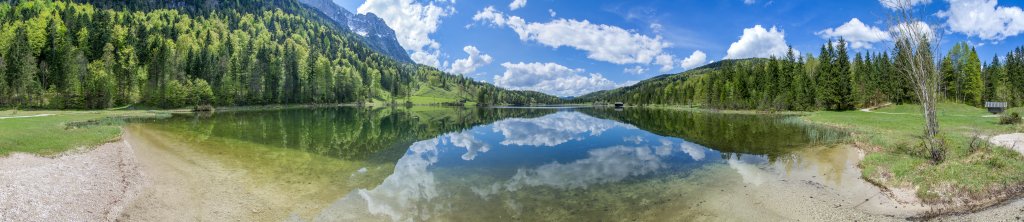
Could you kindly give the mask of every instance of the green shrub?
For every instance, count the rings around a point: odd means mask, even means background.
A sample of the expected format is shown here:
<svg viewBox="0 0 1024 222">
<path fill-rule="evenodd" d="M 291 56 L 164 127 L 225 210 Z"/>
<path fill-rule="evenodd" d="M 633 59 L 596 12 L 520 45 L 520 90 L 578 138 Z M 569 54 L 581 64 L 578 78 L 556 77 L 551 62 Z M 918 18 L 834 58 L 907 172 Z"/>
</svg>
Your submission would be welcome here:
<svg viewBox="0 0 1024 222">
<path fill-rule="evenodd" d="M 1000 118 L 999 124 L 1005 125 L 1016 124 L 1020 124 L 1022 121 L 1021 117 L 1018 112 L 1014 112 L 1012 113 L 1007 115 L 1007 114 L 1002 115 Z"/>
</svg>

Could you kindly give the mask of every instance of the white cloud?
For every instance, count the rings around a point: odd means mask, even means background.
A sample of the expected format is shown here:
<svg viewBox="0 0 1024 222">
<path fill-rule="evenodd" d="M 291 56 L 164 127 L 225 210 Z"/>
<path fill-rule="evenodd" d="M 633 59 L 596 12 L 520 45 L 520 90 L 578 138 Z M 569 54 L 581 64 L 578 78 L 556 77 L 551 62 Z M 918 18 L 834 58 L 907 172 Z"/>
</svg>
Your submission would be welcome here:
<svg viewBox="0 0 1024 222">
<path fill-rule="evenodd" d="M 743 34 L 738 41 L 733 43 L 727 51 L 727 56 L 723 59 L 763 58 L 773 56 L 781 57 L 787 54 L 789 47 L 785 40 L 785 35 L 783 31 L 777 30 L 774 26 L 770 29 L 765 29 L 760 25 L 756 25 L 751 28 L 744 29 Z"/>
<path fill-rule="evenodd" d="M 935 36 L 934 30 L 931 26 L 924 22 L 918 21 L 914 23 L 902 23 L 895 26 L 890 27 L 890 33 L 900 33 L 904 31 L 912 30 L 917 29 L 917 31 L 923 34 L 930 39 L 934 40 Z"/>
<path fill-rule="evenodd" d="M 693 52 L 690 56 L 681 61 L 681 66 L 685 69 L 691 69 L 705 64 L 706 62 L 707 57 L 705 53 L 699 50 Z"/>
<path fill-rule="evenodd" d="M 581 69 L 571 69 L 555 63 L 505 63 L 501 65 L 507 69 L 502 75 L 494 77 L 494 84 L 498 86 L 516 90 L 528 90 L 537 91 L 559 96 L 568 96 L 579 95 L 595 91 L 611 89 L 617 87 L 613 81 L 607 79 L 600 74 L 592 73 L 587 76 L 579 75 L 585 71 Z"/>
<path fill-rule="evenodd" d="M 743 0 L 744 4 L 751 5 L 756 3 L 756 0 Z"/>
<path fill-rule="evenodd" d="M 439 56 L 439 52 L 436 50 L 428 51 L 423 50 L 419 51 L 415 51 L 409 55 L 414 62 L 421 64 L 427 65 L 435 67 L 441 67 Z"/>
<path fill-rule="evenodd" d="M 650 29 L 655 32 L 660 32 L 664 30 L 664 26 L 662 24 L 654 22 L 656 23 L 650 23 Z"/>
<path fill-rule="evenodd" d="M 557 19 L 546 23 L 529 23 L 517 16 L 506 16 L 492 7 L 488 7 L 473 16 L 475 21 L 487 22 L 498 27 L 508 27 L 515 31 L 522 41 L 532 41 L 555 48 L 566 46 L 578 49 L 587 52 L 590 59 L 618 64 L 651 64 L 659 56 L 669 55 L 662 51 L 672 45 L 658 36 L 652 37 L 644 35 L 615 26 L 599 24 L 593 24 L 586 20 Z"/>
<path fill-rule="evenodd" d="M 555 17 L 557 16 L 557 12 L 556 12 L 552 9 L 548 9 L 549 14 L 551 17 Z"/>
<path fill-rule="evenodd" d="M 1024 32 L 1024 11 L 1019 7 L 1011 7 L 997 6 L 998 0 L 950 0 L 950 9 L 947 11 L 940 11 L 936 15 L 941 18 L 946 18 L 948 27 L 953 31 L 963 33 L 969 36 L 975 36 L 987 40 L 1001 41 L 1008 37 L 1012 37 Z"/>
<path fill-rule="evenodd" d="M 879 0 L 880 3 L 885 7 L 892 10 L 896 10 L 905 7 L 913 7 L 918 5 L 922 5 L 931 3 L 931 0 Z"/>
<path fill-rule="evenodd" d="M 626 68 L 625 68 L 623 72 L 625 73 L 639 75 L 645 74 L 648 70 L 645 68 L 641 66 L 634 66 L 636 67 Z"/>
<path fill-rule="evenodd" d="M 473 72 L 477 69 L 483 66 L 490 64 L 494 60 L 491 56 L 487 54 L 481 54 L 477 48 L 473 46 L 465 46 L 463 50 L 468 54 L 468 58 L 460 59 L 456 60 L 451 66 L 450 72 L 458 74 L 469 74 Z"/>
<path fill-rule="evenodd" d="M 515 10 L 526 6 L 527 0 L 512 0 L 514 1 L 509 4 L 510 10 Z"/>
<path fill-rule="evenodd" d="M 657 56 L 655 60 L 655 64 L 662 66 L 660 70 L 662 72 L 666 72 L 674 68 L 675 63 L 674 56 L 666 54 L 662 54 Z"/>
<path fill-rule="evenodd" d="M 866 25 L 857 18 L 853 18 L 848 22 L 836 28 L 830 28 L 814 33 L 817 35 L 825 39 L 838 38 L 844 38 L 849 44 L 851 48 L 858 49 L 870 49 L 874 43 L 885 41 L 889 39 L 889 33 L 886 32 L 876 27 Z"/>
<path fill-rule="evenodd" d="M 618 88 L 631 86 L 636 84 L 640 82 L 636 80 L 629 80 L 615 86 L 615 88 Z"/>
<path fill-rule="evenodd" d="M 430 34 L 436 32 L 442 18 L 455 12 L 451 7 L 446 8 L 432 3 L 424 4 L 411 0 L 368 0 L 356 9 L 359 14 L 374 13 L 396 32 L 397 38 L 401 46 L 407 50 L 412 51 L 411 57 L 415 62 L 436 67 L 440 66 L 438 57 L 440 44 L 436 41 L 430 38 Z"/>
</svg>

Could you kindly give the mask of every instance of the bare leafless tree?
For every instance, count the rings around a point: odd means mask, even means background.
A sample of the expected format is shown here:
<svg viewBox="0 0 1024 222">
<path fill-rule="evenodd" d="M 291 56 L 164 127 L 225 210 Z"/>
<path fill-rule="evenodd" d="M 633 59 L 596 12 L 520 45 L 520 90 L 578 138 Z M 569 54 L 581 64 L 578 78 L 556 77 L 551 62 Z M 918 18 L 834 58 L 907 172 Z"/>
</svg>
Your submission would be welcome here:
<svg viewBox="0 0 1024 222">
<path fill-rule="evenodd" d="M 913 2 L 909 0 L 885 0 L 885 4 L 892 9 L 889 20 L 890 29 L 889 34 L 895 45 L 895 53 L 897 74 L 902 75 L 908 79 L 921 105 L 925 123 L 924 138 L 926 147 L 929 151 L 932 160 L 937 163 L 943 161 L 945 154 L 944 142 L 939 137 L 939 124 L 936 114 L 937 95 L 941 80 L 940 74 L 936 70 L 936 57 L 939 53 L 940 32 L 932 29 L 913 8 Z"/>
</svg>

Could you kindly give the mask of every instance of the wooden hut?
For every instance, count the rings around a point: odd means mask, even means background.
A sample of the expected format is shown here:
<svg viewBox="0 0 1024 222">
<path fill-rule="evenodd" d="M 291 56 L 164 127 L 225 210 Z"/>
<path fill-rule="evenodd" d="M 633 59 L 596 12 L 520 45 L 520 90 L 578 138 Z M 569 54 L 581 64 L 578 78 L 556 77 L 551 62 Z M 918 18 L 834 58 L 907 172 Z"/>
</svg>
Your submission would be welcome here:
<svg viewBox="0 0 1024 222">
<path fill-rule="evenodd" d="M 998 114 L 1002 113 L 1006 110 L 1007 106 L 1007 102 L 987 102 L 986 101 L 985 106 L 991 114 Z"/>
</svg>

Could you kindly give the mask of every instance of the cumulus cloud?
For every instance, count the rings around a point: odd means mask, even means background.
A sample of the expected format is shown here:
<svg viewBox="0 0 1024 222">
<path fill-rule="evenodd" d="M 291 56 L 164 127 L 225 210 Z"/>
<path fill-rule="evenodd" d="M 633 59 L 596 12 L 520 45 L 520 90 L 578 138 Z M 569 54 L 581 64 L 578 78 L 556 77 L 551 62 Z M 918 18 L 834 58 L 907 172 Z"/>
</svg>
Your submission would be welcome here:
<svg viewBox="0 0 1024 222">
<path fill-rule="evenodd" d="M 674 56 L 666 54 L 661 54 L 663 55 L 658 55 L 655 60 L 655 64 L 660 65 L 661 67 L 660 71 L 662 72 L 666 72 L 674 68 L 675 63 L 674 58 Z"/>
<path fill-rule="evenodd" d="M 941 18 L 946 18 L 949 29 L 953 31 L 963 33 L 969 36 L 975 36 L 982 39 L 1000 41 L 1008 37 L 1012 37 L 1024 32 L 1024 11 L 1019 7 L 1011 7 L 997 6 L 998 0 L 949 0 L 950 8 L 946 11 L 940 11 L 936 15 Z"/>
<path fill-rule="evenodd" d="M 483 66 L 490 64 L 494 60 L 491 56 L 487 54 L 481 54 L 477 48 L 473 46 L 464 46 L 463 51 L 467 53 L 469 57 L 462 59 L 457 59 L 451 66 L 450 72 L 460 74 L 469 74 L 473 72 L 477 69 Z"/>
<path fill-rule="evenodd" d="M 923 34 L 930 39 L 934 39 L 935 37 L 934 29 L 928 24 L 924 22 L 919 21 L 912 23 L 903 23 L 890 27 L 890 33 L 901 33 L 907 31 L 916 30 L 916 32 Z"/>
<path fill-rule="evenodd" d="M 743 0 L 744 4 L 751 5 L 756 3 L 756 0 Z"/>
<path fill-rule="evenodd" d="M 885 41 L 889 39 L 889 34 L 879 28 L 866 25 L 857 18 L 853 18 L 848 22 L 836 28 L 830 28 L 814 33 L 817 35 L 825 39 L 842 38 L 848 42 L 851 48 L 860 49 L 870 49 L 874 43 Z"/>
<path fill-rule="evenodd" d="M 433 2 L 425 4 L 412 0 L 368 0 L 356 9 L 359 14 L 373 13 L 379 17 L 396 32 L 397 38 L 402 47 L 412 52 L 410 57 L 417 63 L 440 67 L 438 50 L 441 44 L 430 38 L 430 34 L 436 32 L 442 18 L 454 13 L 454 8 L 435 5 Z"/>
<path fill-rule="evenodd" d="M 492 7 L 488 7 L 474 15 L 474 21 L 487 22 L 494 26 L 510 28 L 516 32 L 522 41 L 532 41 L 555 48 L 563 47 L 570 47 L 587 52 L 590 59 L 618 64 L 650 64 L 661 56 L 672 56 L 662 51 L 672 45 L 658 36 L 651 37 L 644 35 L 615 26 L 599 24 L 593 24 L 586 20 L 557 19 L 546 23 L 538 23 L 528 22 L 517 16 L 506 16 Z M 662 62 L 657 65 L 666 66 Z"/>
<path fill-rule="evenodd" d="M 707 57 L 705 53 L 699 50 L 693 52 L 690 56 L 681 61 L 681 66 L 685 69 L 691 69 L 705 64 L 706 62 Z"/>
<path fill-rule="evenodd" d="M 922 5 L 931 3 L 931 0 L 879 0 L 880 3 L 885 7 L 892 10 L 897 10 L 906 7 L 913 7 L 918 5 Z"/>
<path fill-rule="evenodd" d="M 502 75 L 494 77 L 494 84 L 501 87 L 517 90 L 528 90 L 537 91 L 559 96 L 568 96 L 579 95 L 591 92 L 615 88 L 617 84 L 597 73 L 592 73 L 587 76 L 579 75 L 585 71 L 582 69 L 573 69 L 554 63 L 503 63 L 502 65 L 506 70 Z"/>
<path fill-rule="evenodd" d="M 551 17 L 555 17 L 557 16 L 557 12 L 552 9 L 548 9 L 549 14 Z"/>
<path fill-rule="evenodd" d="M 526 6 L 527 0 L 513 0 L 509 5 L 510 10 L 515 10 Z"/>
<path fill-rule="evenodd" d="M 751 28 L 744 29 L 743 34 L 737 42 L 732 43 L 730 47 L 727 51 L 726 59 L 762 58 L 774 56 L 780 57 L 785 56 L 788 51 L 789 47 L 785 40 L 785 36 L 784 32 L 774 27 L 770 29 L 765 29 L 760 25 L 756 25 Z"/>
<path fill-rule="evenodd" d="M 626 68 L 625 68 L 623 72 L 629 74 L 640 75 L 645 74 L 648 70 L 645 68 L 641 66 L 634 66 L 636 67 Z"/>
</svg>

